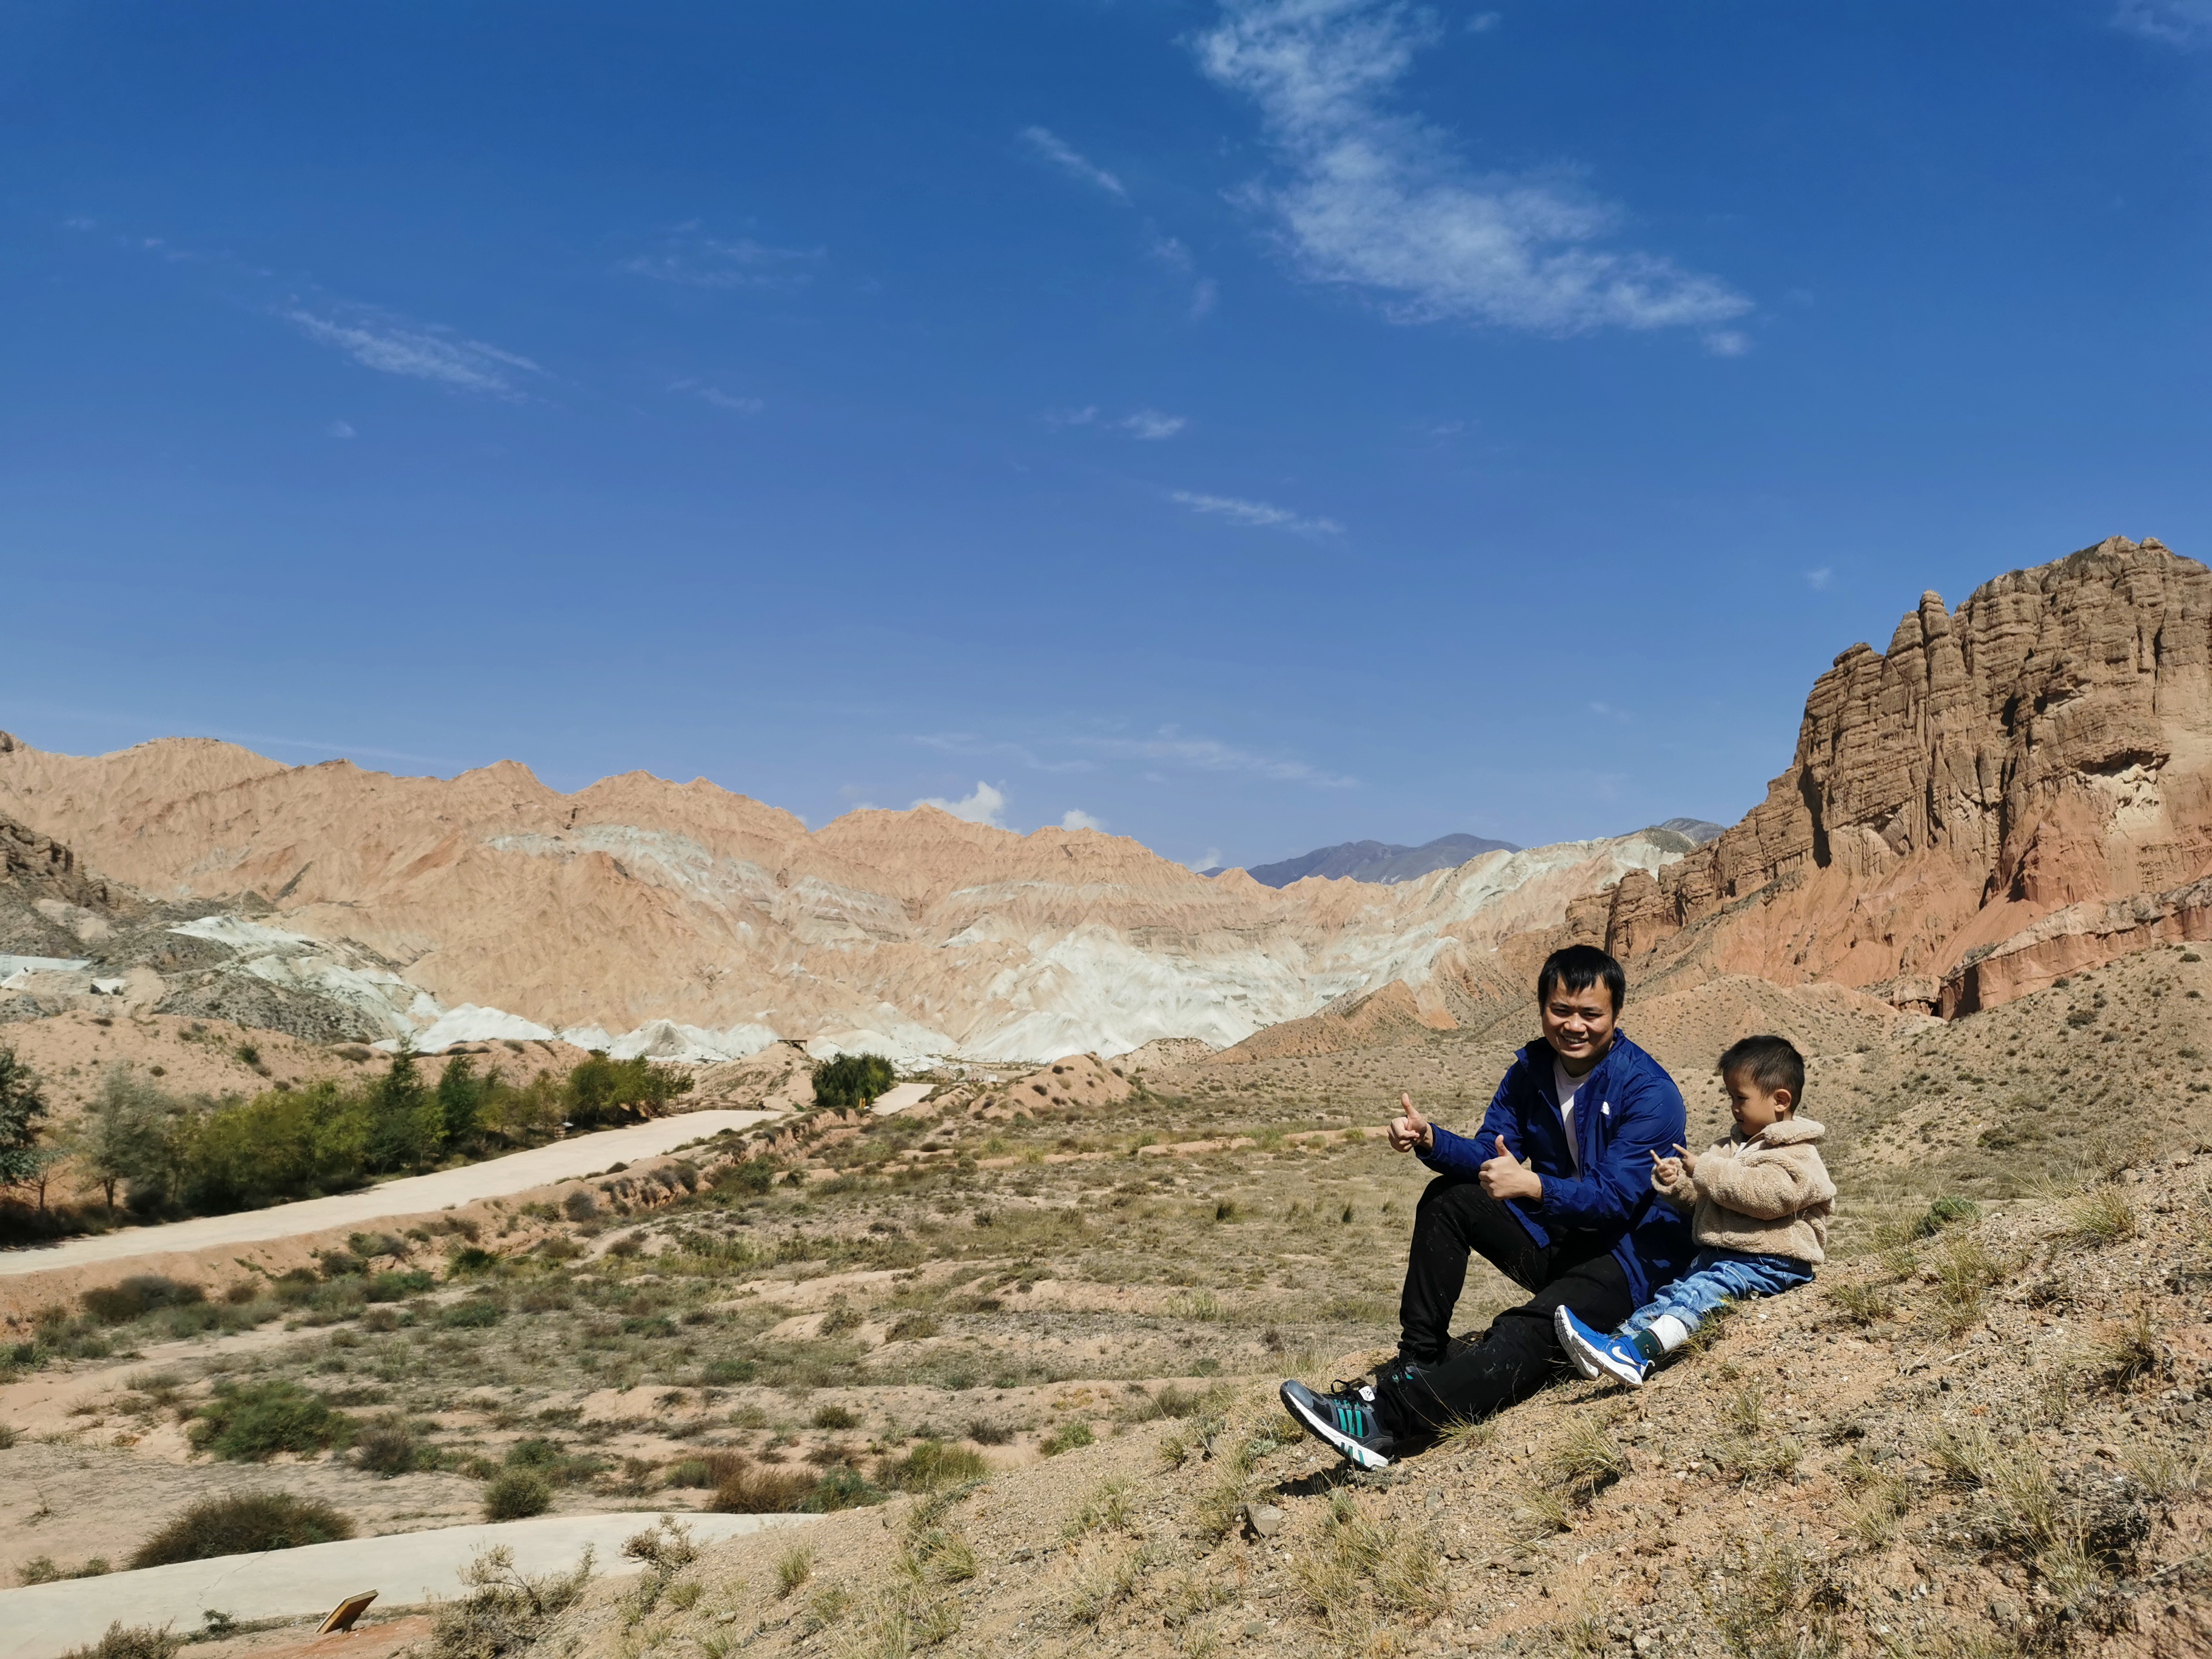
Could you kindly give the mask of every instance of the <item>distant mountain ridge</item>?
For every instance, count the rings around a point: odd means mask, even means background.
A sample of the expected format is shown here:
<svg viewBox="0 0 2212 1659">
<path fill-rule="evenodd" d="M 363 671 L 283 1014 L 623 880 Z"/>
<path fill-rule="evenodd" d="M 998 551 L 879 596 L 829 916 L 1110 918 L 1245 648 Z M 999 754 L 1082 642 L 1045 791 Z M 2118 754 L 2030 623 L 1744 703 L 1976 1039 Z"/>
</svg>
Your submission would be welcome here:
<svg viewBox="0 0 2212 1659">
<path fill-rule="evenodd" d="M 1486 853 L 1523 851 L 1515 843 L 1466 834 L 1449 834 L 1415 848 L 1364 840 L 1322 848 L 1291 859 L 1249 868 L 1246 872 L 1266 887 L 1280 889 L 1304 878 L 1346 878 L 1379 884 L 1400 884 L 1439 870 L 1454 868 Z M 1701 845 L 1723 833 L 1724 826 L 1694 818 L 1675 817 L 1652 828 L 1682 835 L 1692 846 Z M 1224 873 L 1224 866 L 1201 872 L 1209 878 Z"/>
<path fill-rule="evenodd" d="M 1409 880 L 1437 870 L 1455 867 L 1486 852 L 1520 852 L 1516 844 L 1466 834 L 1451 834 L 1415 848 L 1368 840 L 1340 843 L 1272 864 L 1250 867 L 1247 872 L 1265 886 L 1279 889 L 1310 876 L 1390 884 Z"/>
</svg>

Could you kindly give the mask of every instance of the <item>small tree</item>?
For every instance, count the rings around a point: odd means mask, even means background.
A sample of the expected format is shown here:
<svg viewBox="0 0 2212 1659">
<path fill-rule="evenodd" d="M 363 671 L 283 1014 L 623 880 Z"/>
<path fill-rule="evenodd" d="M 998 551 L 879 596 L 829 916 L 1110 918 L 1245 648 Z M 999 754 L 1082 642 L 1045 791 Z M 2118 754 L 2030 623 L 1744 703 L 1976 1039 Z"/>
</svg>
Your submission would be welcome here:
<svg viewBox="0 0 2212 1659">
<path fill-rule="evenodd" d="M 51 1161 L 40 1142 L 49 1109 L 40 1078 L 12 1047 L 0 1046 L 0 1186 L 12 1187 L 39 1182 Z"/>
<path fill-rule="evenodd" d="M 497 1087 L 499 1077 L 496 1068 L 485 1076 L 477 1076 L 471 1056 L 459 1054 L 448 1058 L 434 1091 L 447 1145 L 457 1146 L 473 1145 L 482 1127 L 486 1101 Z"/>
<path fill-rule="evenodd" d="M 387 1072 L 371 1087 L 371 1124 L 368 1154 L 372 1167 L 379 1171 L 426 1167 L 436 1162 L 445 1139 L 443 1109 L 440 1100 L 422 1082 L 412 1046 L 404 1040 Z"/>
<path fill-rule="evenodd" d="M 164 1121 L 173 1108 L 160 1088 L 140 1078 L 127 1062 L 118 1061 L 106 1073 L 99 1095 L 91 1102 L 71 1143 L 84 1176 L 101 1188 L 106 1208 L 113 1212 L 118 1186 L 127 1183 L 167 1186 L 170 1183 L 148 1180 L 155 1164 L 164 1161 Z"/>
<path fill-rule="evenodd" d="M 890 1060 L 883 1056 L 872 1054 L 843 1054 L 817 1067 L 813 1079 L 815 1101 L 817 1105 L 841 1109 L 870 1104 L 893 1086 L 896 1077 Z"/>
</svg>

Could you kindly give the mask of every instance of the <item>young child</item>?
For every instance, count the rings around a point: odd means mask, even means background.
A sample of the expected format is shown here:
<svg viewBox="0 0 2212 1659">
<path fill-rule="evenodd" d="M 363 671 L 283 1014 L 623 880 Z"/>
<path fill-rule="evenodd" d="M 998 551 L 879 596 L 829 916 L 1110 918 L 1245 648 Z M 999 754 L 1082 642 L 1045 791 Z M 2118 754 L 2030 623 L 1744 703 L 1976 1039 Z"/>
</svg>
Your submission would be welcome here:
<svg viewBox="0 0 2212 1659">
<path fill-rule="evenodd" d="M 1810 1281 L 1824 1256 L 1825 1233 L 1836 1192 L 1816 1148 L 1824 1127 L 1795 1114 L 1803 1090 L 1804 1060 L 1792 1044 L 1780 1036 L 1758 1035 L 1733 1044 L 1721 1057 L 1718 1068 L 1732 1104 L 1735 1133 L 1698 1156 L 1677 1145 L 1678 1158 L 1654 1158 L 1654 1190 L 1678 1209 L 1690 1211 L 1697 1253 L 1686 1271 L 1607 1336 L 1589 1328 L 1562 1305 L 1554 1315 L 1555 1331 L 1567 1354 L 1585 1378 L 1608 1375 L 1632 1387 L 1639 1386 L 1655 1361 L 1683 1344 L 1706 1314 L 1729 1299 L 1777 1294 Z"/>
</svg>

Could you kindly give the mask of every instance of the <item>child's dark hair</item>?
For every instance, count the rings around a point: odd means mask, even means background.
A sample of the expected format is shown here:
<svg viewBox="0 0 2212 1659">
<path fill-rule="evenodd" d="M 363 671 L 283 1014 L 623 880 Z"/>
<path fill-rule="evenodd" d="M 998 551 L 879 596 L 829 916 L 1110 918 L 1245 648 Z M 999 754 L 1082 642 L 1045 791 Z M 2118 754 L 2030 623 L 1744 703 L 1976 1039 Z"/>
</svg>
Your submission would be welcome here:
<svg viewBox="0 0 2212 1659">
<path fill-rule="evenodd" d="M 1731 1045 L 1721 1056 L 1717 1069 L 1723 1080 L 1742 1074 L 1763 1093 L 1771 1095 L 1787 1088 L 1794 1106 L 1802 1103 L 1805 1069 L 1802 1057 L 1793 1044 L 1780 1036 L 1762 1035 L 1746 1037 Z"/>
<path fill-rule="evenodd" d="M 1602 981 L 1609 992 L 1613 1012 L 1617 1015 L 1625 1003 L 1627 980 L 1619 963 L 1607 953 L 1592 945 L 1582 945 L 1565 947 L 1551 953 L 1541 967 L 1537 983 L 1539 1004 L 1547 1001 L 1556 988 L 1578 993 Z"/>
</svg>

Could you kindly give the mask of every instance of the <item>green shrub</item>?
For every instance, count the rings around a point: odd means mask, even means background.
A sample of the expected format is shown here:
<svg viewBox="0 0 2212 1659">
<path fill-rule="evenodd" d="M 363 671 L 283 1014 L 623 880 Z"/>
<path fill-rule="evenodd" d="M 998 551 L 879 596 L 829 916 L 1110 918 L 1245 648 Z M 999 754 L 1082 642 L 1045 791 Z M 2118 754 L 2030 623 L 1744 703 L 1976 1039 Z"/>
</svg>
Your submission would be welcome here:
<svg viewBox="0 0 2212 1659">
<path fill-rule="evenodd" d="M 81 1298 L 88 1315 L 103 1325 L 118 1325 L 156 1310 L 204 1302 L 204 1291 L 199 1285 L 171 1279 L 155 1273 L 130 1276 L 118 1284 L 86 1291 Z"/>
<path fill-rule="evenodd" d="M 440 1310 L 438 1322 L 442 1326 L 453 1328 L 483 1328 L 496 1324 L 504 1317 L 505 1310 L 501 1304 L 489 1298 L 474 1297 L 447 1305 Z"/>
<path fill-rule="evenodd" d="M 355 1531 L 352 1522 L 326 1504 L 277 1492 L 239 1494 L 207 1499 L 192 1505 L 146 1540 L 129 1560 L 133 1569 L 212 1558 L 289 1548 L 350 1538 Z"/>
<path fill-rule="evenodd" d="M 709 1507 L 712 1512 L 731 1514 L 769 1514 L 796 1511 L 816 1483 L 811 1477 L 796 1471 L 746 1464 L 732 1470 L 718 1485 Z"/>
<path fill-rule="evenodd" d="M 799 1510 L 815 1513 L 830 1512 L 883 1502 L 885 1494 L 870 1484 L 859 1471 L 848 1467 L 840 1467 L 827 1470 L 799 1503 Z"/>
<path fill-rule="evenodd" d="M 924 1439 L 915 1445 L 902 1458 L 884 1457 L 877 1467 L 876 1478 L 880 1485 L 902 1492 L 926 1492 L 986 1477 L 989 1468 L 980 1454 L 965 1447 L 951 1446 L 935 1439 Z"/>
<path fill-rule="evenodd" d="M 811 1419 L 812 1426 L 817 1429 L 834 1431 L 852 1430 L 859 1426 L 861 1419 L 848 1407 L 833 1404 L 825 1406 L 815 1412 Z"/>
<path fill-rule="evenodd" d="M 354 1465 L 363 1470 L 388 1479 L 415 1470 L 423 1461 L 423 1448 L 404 1421 L 389 1418 L 369 1426 L 360 1434 L 353 1453 Z"/>
<path fill-rule="evenodd" d="M 1079 1419 L 1064 1424 L 1041 1443 L 1040 1449 L 1044 1456 L 1054 1456 L 1068 1450 L 1091 1445 L 1094 1443 L 1095 1437 L 1088 1423 Z"/>
<path fill-rule="evenodd" d="M 381 1273 L 372 1276 L 362 1288 L 366 1300 L 372 1304 L 393 1302 L 429 1291 L 435 1283 L 431 1274 L 418 1269 Z"/>
<path fill-rule="evenodd" d="M 813 1079 L 814 1097 L 817 1106 L 841 1109 L 868 1105 L 892 1087 L 896 1075 L 890 1060 L 874 1054 L 843 1054 L 817 1067 Z"/>
<path fill-rule="evenodd" d="M 483 1498 L 483 1511 L 488 1520 L 497 1522 L 526 1518 L 542 1514 L 552 1505 L 553 1490 L 549 1481 L 528 1468 L 514 1468 L 502 1471 L 486 1485 Z"/>
<path fill-rule="evenodd" d="M 264 1461 L 277 1452 L 311 1453 L 351 1443 L 356 1427 L 354 1419 L 331 1407 L 319 1395 L 286 1380 L 242 1385 L 220 1382 L 213 1397 L 202 1406 L 189 1431 L 194 1447 L 226 1461 Z"/>
<path fill-rule="evenodd" d="M 1969 1200 L 1955 1197 L 1943 1197 L 1936 1200 L 1924 1214 L 1914 1223 L 1909 1235 L 1917 1240 L 1933 1237 L 1947 1226 L 1977 1220 L 1980 1214 L 1979 1206 Z"/>
</svg>

